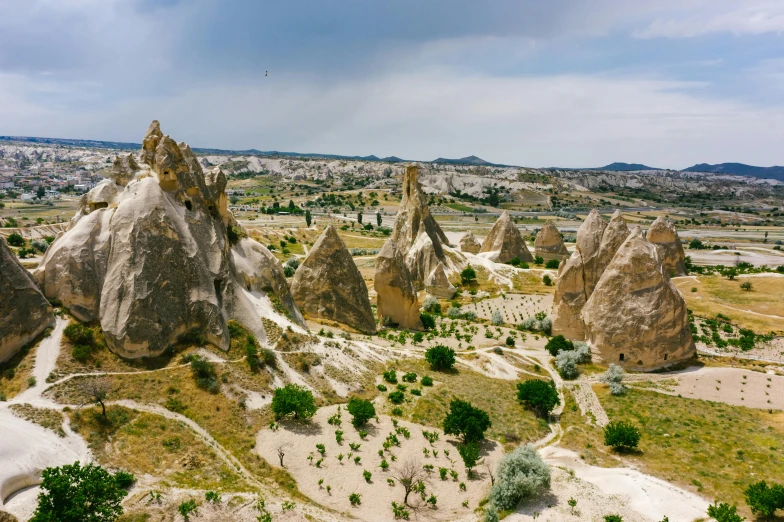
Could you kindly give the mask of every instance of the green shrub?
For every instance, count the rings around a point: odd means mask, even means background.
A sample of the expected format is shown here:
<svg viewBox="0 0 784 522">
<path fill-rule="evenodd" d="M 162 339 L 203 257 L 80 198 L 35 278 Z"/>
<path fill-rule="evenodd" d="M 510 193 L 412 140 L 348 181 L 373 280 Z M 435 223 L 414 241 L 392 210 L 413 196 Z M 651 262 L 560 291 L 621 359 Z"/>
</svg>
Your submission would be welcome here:
<svg viewBox="0 0 784 522">
<path fill-rule="evenodd" d="M 308 419 L 314 415 L 317 409 L 313 397 L 312 392 L 301 386 L 292 383 L 288 383 L 282 388 L 278 388 L 275 390 L 272 402 L 272 409 L 276 419 L 280 419 L 293 413 L 295 420 L 304 419 Z"/>
<path fill-rule="evenodd" d="M 549 352 L 551 356 L 556 357 L 559 351 L 569 351 L 574 349 L 574 345 L 572 341 L 568 340 L 562 335 L 556 335 L 549 339 L 546 345 L 545 344 L 545 349 Z"/>
<path fill-rule="evenodd" d="M 12 233 L 7 237 L 7 241 L 8 245 L 16 247 L 21 247 L 25 245 L 25 240 L 20 234 L 16 233 Z"/>
<path fill-rule="evenodd" d="M 555 259 L 551 259 L 546 262 L 545 267 L 545 268 L 550 269 L 558 269 L 560 264 L 559 260 Z"/>
<path fill-rule="evenodd" d="M 547 417 L 556 406 L 560 404 L 560 400 L 555 385 L 552 381 L 545 381 L 536 379 L 532 379 L 517 384 L 517 398 L 528 405 L 535 413 L 541 417 Z"/>
<path fill-rule="evenodd" d="M 87 345 L 83 345 L 75 345 L 72 349 L 72 358 L 77 361 L 83 363 L 87 362 L 91 358 L 93 351 L 92 347 Z"/>
<path fill-rule="evenodd" d="M 442 371 L 451 369 L 455 362 L 455 351 L 451 348 L 441 345 L 437 345 L 428 349 L 425 354 L 425 357 L 433 370 Z"/>
<path fill-rule="evenodd" d="M 734 505 L 730 505 L 726 503 L 720 503 L 717 501 L 708 507 L 707 514 L 718 522 L 742 522 L 746 519 L 737 514 L 737 507 Z"/>
<path fill-rule="evenodd" d="M 436 324 L 434 316 L 427 312 L 422 312 L 420 315 L 420 320 L 425 330 L 430 330 L 434 328 Z"/>
<path fill-rule="evenodd" d="M 551 277 L 547 274 L 545 274 L 542 279 L 543 283 L 547 286 L 551 286 L 552 285 L 552 281 Z"/>
<path fill-rule="evenodd" d="M 131 488 L 136 481 L 135 476 L 131 473 L 121 470 L 114 474 L 115 481 L 120 488 L 127 490 Z"/>
<path fill-rule="evenodd" d="M 63 334 L 73 345 L 86 345 L 91 347 L 95 344 L 94 333 L 90 328 L 78 323 L 69 324 L 64 330 Z"/>
<path fill-rule="evenodd" d="M 618 450 L 629 450 L 637 447 L 641 436 L 640 430 L 628 422 L 622 421 L 616 421 L 608 424 L 604 429 L 604 444 Z"/>
<path fill-rule="evenodd" d="M 386 392 L 387 391 L 387 387 L 383 384 L 378 384 L 377 387 L 378 390 L 382 392 Z"/>
<path fill-rule="evenodd" d="M 484 432 L 491 426 L 491 422 L 487 413 L 481 409 L 473 407 L 470 403 L 459 399 L 453 399 L 450 404 L 450 410 L 443 422 L 443 429 L 444 433 L 462 437 L 464 443 L 472 443 L 481 441 L 484 437 Z"/>
<path fill-rule="evenodd" d="M 353 493 L 349 495 L 349 499 L 350 503 L 352 506 L 356 506 L 361 504 L 361 495 L 357 493 Z"/>
<path fill-rule="evenodd" d="M 429 376 L 424 376 L 421 378 L 421 382 L 422 386 L 432 386 L 433 384 L 433 379 Z"/>
<path fill-rule="evenodd" d="M 400 390 L 389 393 L 388 398 L 390 402 L 397 405 L 401 404 L 405 399 L 404 393 Z"/>
<path fill-rule="evenodd" d="M 765 481 L 760 481 L 749 486 L 744 492 L 745 499 L 753 514 L 768 517 L 773 517 L 775 510 L 784 509 L 784 486 L 777 484 L 767 485 Z"/>
<path fill-rule="evenodd" d="M 219 392 L 219 383 L 217 377 L 217 372 L 214 364 L 199 356 L 193 356 L 190 361 L 191 369 L 194 378 L 198 387 L 214 394 Z"/>
<path fill-rule="evenodd" d="M 623 522 L 623 518 L 619 515 L 605 515 L 603 518 L 605 522 Z"/>
<path fill-rule="evenodd" d="M 348 412 L 353 416 L 352 423 L 355 427 L 362 426 L 369 420 L 375 417 L 376 415 L 375 409 L 371 401 L 355 397 L 352 397 L 349 401 L 347 407 Z"/>
<path fill-rule="evenodd" d="M 190 521 L 190 515 L 194 513 L 199 509 L 196 503 L 193 499 L 190 499 L 181 503 L 178 507 L 178 511 L 183 517 L 186 521 Z"/>
<path fill-rule="evenodd" d="M 215 504 L 219 504 L 221 501 L 221 495 L 218 493 L 214 491 L 207 491 L 205 494 L 205 500 L 210 503 Z"/>
<path fill-rule="evenodd" d="M 391 384 L 397 384 L 396 370 L 392 369 L 387 371 L 382 374 L 383 379 L 387 382 Z"/>
<path fill-rule="evenodd" d="M 472 266 L 469 264 L 465 269 L 461 271 L 460 275 L 462 284 L 467 285 L 472 284 L 476 282 L 476 273 Z"/>
<path fill-rule="evenodd" d="M 534 447 L 529 444 L 518 448 L 503 458 L 498 466 L 497 477 L 490 493 L 490 499 L 496 507 L 505 510 L 514 508 L 520 501 L 531 499 L 550 487 L 551 474 L 548 466 L 541 458 Z"/>
<path fill-rule="evenodd" d="M 404 374 L 402 378 L 403 381 L 406 382 L 412 383 L 416 382 L 417 376 L 417 374 L 413 372 L 409 372 L 405 374 Z"/>
</svg>

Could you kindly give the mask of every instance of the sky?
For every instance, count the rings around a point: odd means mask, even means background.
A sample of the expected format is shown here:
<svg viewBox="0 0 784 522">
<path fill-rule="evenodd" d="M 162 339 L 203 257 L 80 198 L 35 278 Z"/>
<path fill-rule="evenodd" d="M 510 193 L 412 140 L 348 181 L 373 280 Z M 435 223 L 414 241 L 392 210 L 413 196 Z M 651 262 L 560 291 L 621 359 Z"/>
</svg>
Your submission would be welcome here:
<svg viewBox="0 0 784 522">
<path fill-rule="evenodd" d="M 140 142 L 151 119 L 159 119 L 164 132 L 195 147 L 391 156 L 420 161 L 476 155 L 491 162 L 536 167 L 598 167 L 617 160 L 664 168 L 684 168 L 697 163 L 739 162 L 763 166 L 784 165 L 784 1 L 776 0 L 257 0 L 6 0 L 0 2 L 0 135 L 34 136 Z"/>
</svg>

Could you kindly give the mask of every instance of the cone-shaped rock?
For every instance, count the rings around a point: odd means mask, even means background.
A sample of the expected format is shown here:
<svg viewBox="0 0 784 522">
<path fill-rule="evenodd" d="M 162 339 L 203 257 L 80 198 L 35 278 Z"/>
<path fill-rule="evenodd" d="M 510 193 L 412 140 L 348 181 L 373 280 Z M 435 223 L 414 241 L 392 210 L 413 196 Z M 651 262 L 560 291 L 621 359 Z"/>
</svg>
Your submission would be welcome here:
<svg viewBox="0 0 784 522">
<path fill-rule="evenodd" d="M 326 228 L 296 272 L 291 285 L 291 293 L 300 310 L 307 316 L 334 321 L 351 327 L 364 333 L 374 333 L 376 329 L 366 285 L 349 252 L 331 224 Z"/>
<path fill-rule="evenodd" d="M 515 258 L 519 258 L 521 261 L 528 262 L 533 261 L 533 257 L 528 249 L 520 232 L 507 212 L 504 212 L 495 223 L 482 244 L 480 252 L 484 253 L 487 252 L 493 253 L 488 258 L 500 263 L 505 263 Z"/>
<path fill-rule="evenodd" d="M 553 299 L 553 314 L 552 333 L 571 339 L 583 340 L 585 336 L 585 328 L 581 313 L 587 299 L 584 277 L 584 269 L 581 253 L 577 249 L 566 262 L 561 264 L 559 272 Z"/>
<path fill-rule="evenodd" d="M 27 270 L 21 265 L 14 254 L 8 246 L 4 238 L 0 237 L 0 297 L 0 355 L 0 363 L 12 357 L 26 344 L 31 341 L 48 327 L 54 325 L 55 321 L 51 306 L 34 282 Z"/>
<path fill-rule="evenodd" d="M 122 356 L 132 358 L 158 355 L 191 330 L 197 331 L 207 341 L 223 349 L 229 347 L 228 320 L 236 319 L 252 331 L 260 342 L 267 341 L 255 298 L 238 283 L 232 256 L 228 230 L 219 212 L 214 187 L 208 187 L 203 170 L 188 146 L 178 144 L 161 132 L 159 123 L 154 120 L 145 136 L 139 164 L 129 158 L 115 163 L 113 178 L 104 181 L 87 195 L 81 209 L 72 220 L 70 228 L 50 246 L 34 275 L 45 296 L 68 307 L 77 318 L 87 321 L 99 320 L 109 349 Z"/>
<path fill-rule="evenodd" d="M 595 354 L 607 363 L 615 363 L 630 368 L 642 370 L 650 370 L 690 358 L 696 352 L 690 329 L 685 301 L 668 276 L 663 271 L 656 247 L 644 237 L 640 228 L 636 227 L 621 246 L 605 271 L 582 311 L 588 339 Z"/>
<path fill-rule="evenodd" d="M 620 210 L 616 210 L 612 216 L 603 234 L 595 264 L 586 285 L 587 293 L 590 296 L 603 273 L 614 257 L 617 251 L 630 234 L 630 231 Z"/>
<path fill-rule="evenodd" d="M 459 244 L 462 252 L 466 252 L 474 254 L 479 253 L 481 249 L 481 244 L 476 238 L 471 231 L 468 231 L 461 239 Z"/>
<path fill-rule="evenodd" d="M 608 224 L 595 209 L 592 209 L 578 230 L 576 241 L 576 247 L 582 258 L 582 262 L 584 269 L 584 278 L 586 287 L 592 289 L 598 281 L 600 273 L 597 275 L 599 263 L 599 253 L 603 235 Z"/>
<path fill-rule="evenodd" d="M 534 245 L 536 255 L 540 256 L 545 259 L 563 259 L 570 255 L 564 243 L 562 235 L 552 222 L 548 221 L 544 226 L 537 234 Z"/>
<path fill-rule="evenodd" d="M 647 239 L 656 246 L 664 271 L 672 277 L 686 275 L 685 258 L 685 254 L 675 226 L 671 221 L 660 216 L 650 226 L 647 233 Z"/>
<path fill-rule="evenodd" d="M 440 260 L 444 255 L 441 244 L 449 244 L 448 240 L 438 224 L 430 213 L 425 196 L 418 181 L 418 166 L 411 165 L 406 167 L 402 188 L 402 198 L 399 211 L 396 217 L 391 237 L 396 243 L 398 248 L 405 255 L 415 243 L 420 233 L 424 231 L 433 243 L 436 254 Z"/>
<path fill-rule="evenodd" d="M 402 328 L 415 329 L 421 329 L 422 327 L 419 317 L 419 304 L 415 287 L 405 261 L 394 240 L 390 238 L 386 242 L 376 258 L 376 269 L 374 283 L 374 287 L 377 294 L 377 308 L 379 320 L 383 323 L 384 319 L 388 319 Z"/>
<path fill-rule="evenodd" d="M 285 309 L 290 319 L 304 327 L 305 322 L 291 294 L 282 264 L 268 249 L 253 239 L 243 237 L 232 249 L 232 256 L 238 281 L 248 292 L 258 292 L 271 293 L 277 297 Z"/>
<path fill-rule="evenodd" d="M 443 264 L 440 263 L 433 271 L 428 278 L 425 286 L 427 293 L 436 297 L 447 299 L 451 299 L 454 295 L 457 289 L 452 285 L 447 276 L 446 270 Z"/>
</svg>

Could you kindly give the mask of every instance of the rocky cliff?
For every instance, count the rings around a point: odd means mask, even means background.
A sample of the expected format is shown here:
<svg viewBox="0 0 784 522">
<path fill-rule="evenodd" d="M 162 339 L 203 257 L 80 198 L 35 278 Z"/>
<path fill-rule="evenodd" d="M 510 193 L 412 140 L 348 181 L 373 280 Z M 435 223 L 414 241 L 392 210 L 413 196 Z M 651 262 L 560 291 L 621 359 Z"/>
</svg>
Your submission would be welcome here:
<svg viewBox="0 0 784 522">
<path fill-rule="evenodd" d="M 493 226 L 482 244 L 480 253 L 488 253 L 487 257 L 492 260 L 501 263 L 506 263 L 512 259 L 517 258 L 524 262 L 532 262 L 534 259 L 527 247 L 521 233 L 513 221 L 508 212 L 503 212 Z"/>
<path fill-rule="evenodd" d="M 664 269 L 666 273 L 673 277 L 686 275 L 685 254 L 675 226 L 671 221 L 660 216 L 652 223 L 647 232 L 647 239 L 656 246 L 660 258 Z"/>
</svg>

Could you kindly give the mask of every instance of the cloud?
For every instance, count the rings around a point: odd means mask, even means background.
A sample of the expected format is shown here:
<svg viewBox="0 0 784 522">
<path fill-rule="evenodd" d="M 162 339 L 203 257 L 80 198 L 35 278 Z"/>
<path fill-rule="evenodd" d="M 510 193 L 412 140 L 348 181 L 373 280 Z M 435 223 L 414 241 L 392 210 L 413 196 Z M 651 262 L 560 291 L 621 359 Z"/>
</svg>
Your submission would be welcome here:
<svg viewBox="0 0 784 522">
<path fill-rule="evenodd" d="M 698 6 L 686 4 L 686 9 L 675 12 L 674 16 L 658 18 L 644 28 L 633 33 L 639 38 L 690 38 L 715 33 L 728 33 L 736 35 L 757 35 L 769 33 L 781 34 L 784 30 L 784 3 L 777 0 L 743 0 L 743 2 L 715 0 Z"/>
</svg>

